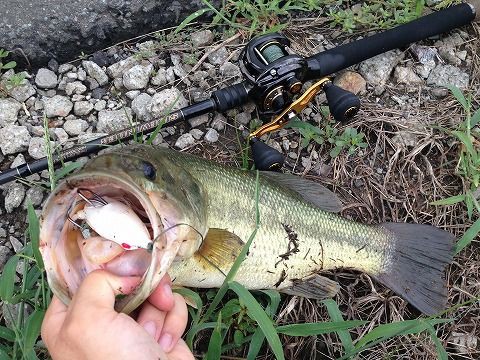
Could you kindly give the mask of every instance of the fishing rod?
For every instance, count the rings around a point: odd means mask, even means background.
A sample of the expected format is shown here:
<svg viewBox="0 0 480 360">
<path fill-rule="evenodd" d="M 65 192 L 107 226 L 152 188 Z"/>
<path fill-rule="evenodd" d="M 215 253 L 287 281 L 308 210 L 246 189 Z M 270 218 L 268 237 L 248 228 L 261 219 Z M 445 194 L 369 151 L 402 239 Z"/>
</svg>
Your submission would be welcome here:
<svg viewBox="0 0 480 360">
<path fill-rule="evenodd" d="M 242 51 L 239 60 L 240 69 L 245 79 L 243 82 L 214 91 L 210 98 L 177 110 L 162 118 L 135 125 L 111 134 L 59 152 L 52 156 L 54 166 L 59 166 L 64 162 L 95 153 L 109 145 L 113 145 L 133 138 L 138 134 L 149 134 L 162 125 L 171 126 L 195 117 L 215 111 L 222 112 L 241 106 L 251 100 L 255 102 L 261 118 L 270 120 L 248 135 L 255 167 L 260 170 L 279 170 L 284 163 L 284 155 L 259 140 L 261 136 L 284 126 L 294 117 L 300 113 L 319 92 L 325 92 L 330 111 L 335 120 L 343 122 L 349 121 L 360 109 L 360 99 L 355 95 L 333 84 L 332 80 L 329 76 L 339 71 L 380 54 L 454 29 L 468 24 L 478 17 L 475 10 L 480 8 L 480 0 L 473 0 L 468 3 L 459 4 L 433 13 L 408 23 L 363 39 L 333 48 L 306 58 L 288 51 L 290 42 L 284 35 L 276 33 L 259 36 L 251 40 Z M 27 163 L 0 173 L 0 185 L 18 178 L 23 178 L 48 168 L 48 158 L 42 158 L 31 163 Z M 300 93 L 306 81 L 319 80 L 302 94 Z"/>
</svg>

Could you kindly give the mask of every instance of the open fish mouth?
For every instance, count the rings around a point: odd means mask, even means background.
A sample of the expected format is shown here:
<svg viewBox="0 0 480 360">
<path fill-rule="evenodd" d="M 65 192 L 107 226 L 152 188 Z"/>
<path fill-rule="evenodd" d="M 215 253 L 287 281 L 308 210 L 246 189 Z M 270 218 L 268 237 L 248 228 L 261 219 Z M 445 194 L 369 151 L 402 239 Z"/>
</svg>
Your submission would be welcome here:
<svg viewBox="0 0 480 360">
<path fill-rule="evenodd" d="M 65 303 L 69 302 L 88 273 L 101 268 L 119 276 L 140 276 L 140 282 L 134 291 L 117 301 L 116 306 L 118 311 L 130 312 L 148 297 L 173 262 L 181 245 L 181 226 L 166 228 L 176 220 L 160 215 L 146 192 L 128 178 L 104 172 L 91 172 L 76 174 L 60 184 L 47 201 L 41 219 L 40 248 L 45 264 L 49 283 L 54 293 Z"/>
</svg>

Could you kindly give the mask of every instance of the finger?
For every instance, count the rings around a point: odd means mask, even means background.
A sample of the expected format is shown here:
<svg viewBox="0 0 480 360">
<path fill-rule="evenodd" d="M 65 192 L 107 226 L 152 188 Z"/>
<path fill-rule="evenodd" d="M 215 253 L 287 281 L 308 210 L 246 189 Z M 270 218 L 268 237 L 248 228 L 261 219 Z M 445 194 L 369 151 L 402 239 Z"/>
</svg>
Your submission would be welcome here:
<svg viewBox="0 0 480 360">
<path fill-rule="evenodd" d="M 173 309 L 166 315 L 160 337 L 158 341 L 159 344 L 162 348 L 167 353 L 172 350 L 172 349 L 181 337 L 187 325 L 188 319 L 188 312 L 186 303 L 182 296 L 178 294 L 174 294 L 175 303 Z"/>
<path fill-rule="evenodd" d="M 148 302 L 145 302 L 142 307 L 138 316 L 137 321 L 155 340 L 157 343 L 160 336 L 161 331 L 163 327 L 166 312 L 160 310 Z"/>
<path fill-rule="evenodd" d="M 148 302 L 160 310 L 169 311 L 173 308 L 174 304 L 174 299 L 171 287 L 171 281 L 170 277 L 167 273 L 162 279 L 159 284 L 154 291 L 148 298 Z"/>
<path fill-rule="evenodd" d="M 195 359 L 191 351 L 183 339 L 180 339 L 177 344 L 168 355 L 169 360 L 193 360 Z"/>
<path fill-rule="evenodd" d="M 84 311 L 86 309 L 95 309 L 106 308 L 113 309 L 116 295 L 123 294 L 128 294 L 132 292 L 138 284 L 141 278 L 137 277 L 122 277 L 116 276 L 108 272 L 100 270 L 97 270 L 90 273 L 82 282 L 77 292 L 74 296 L 70 308 L 77 309 L 80 311 Z"/>
<path fill-rule="evenodd" d="M 54 341 L 57 337 L 60 330 L 65 319 L 67 310 L 67 306 L 65 305 L 54 295 L 44 317 L 42 324 L 41 331 L 41 335 L 43 340 L 48 347 L 52 345 Z"/>
</svg>

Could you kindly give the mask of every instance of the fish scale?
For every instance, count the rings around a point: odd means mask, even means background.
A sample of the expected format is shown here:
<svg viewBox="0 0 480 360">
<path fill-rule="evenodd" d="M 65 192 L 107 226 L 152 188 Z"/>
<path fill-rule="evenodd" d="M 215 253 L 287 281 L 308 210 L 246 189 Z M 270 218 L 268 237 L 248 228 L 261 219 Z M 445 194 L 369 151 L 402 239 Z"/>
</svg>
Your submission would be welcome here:
<svg viewBox="0 0 480 360">
<path fill-rule="evenodd" d="M 293 191 L 279 187 L 260 176 L 259 187 L 259 202 L 260 226 L 249 252 L 234 279 L 253 289 L 276 288 L 280 289 L 291 285 L 291 280 L 304 278 L 313 273 L 323 270 L 341 267 L 349 267 L 371 273 L 378 272 L 385 263 L 389 252 L 387 236 L 385 231 L 350 221 L 335 214 L 325 212 L 299 199 Z M 178 164 L 184 163 L 189 172 L 203 184 L 208 196 L 207 227 L 225 229 L 235 234 L 245 242 L 255 229 L 255 199 L 256 173 L 232 168 L 226 168 L 185 156 L 179 157 L 172 153 L 172 159 Z M 177 284 L 186 286 L 217 287 L 221 285 L 224 279 L 224 273 L 217 271 L 201 271 L 195 259 L 190 259 L 181 264 L 175 264 L 169 272 Z M 300 243 L 299 251 L 283 261 L 279 256 L 287 252 L 290 241 L 283 225 L 289 225 L 297 235 Z M 285 280 L 278 283 L 283 275 Z"/>
</svg>

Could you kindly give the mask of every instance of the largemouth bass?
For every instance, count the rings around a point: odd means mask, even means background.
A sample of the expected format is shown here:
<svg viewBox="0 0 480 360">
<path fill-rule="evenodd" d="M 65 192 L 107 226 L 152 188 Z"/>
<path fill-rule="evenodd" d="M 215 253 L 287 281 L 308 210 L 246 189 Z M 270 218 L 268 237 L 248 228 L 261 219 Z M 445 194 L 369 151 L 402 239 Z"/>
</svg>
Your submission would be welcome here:
<svg viewBox="0 0 480 360">
<path fill-rule="evenodd" d="M 117 302 L 117 309 L 127 312 L 133 310 L 149 295 L 167 271 L 177 286 L 204 288 L 219 287 L 256 225 L 256 211 L 257 201 L 260 218 L 259 228 L 247 254 L 234 279 L 250 289 L 276 289 L 285 293 L 319 299 L 334 296 L 339 289 L 339 284 L 321 275 L 322 269 L 351 268 L 367 273 L 396 292 L 425 314 L 435 314 L 446 306 L 445 266 L 452 261 L 453 235 L 430 225 L 399 223 L 366 225 L 346 219 L 335 213 L 342 208 L 336 196 L 323 186 L 296 176 L 278 173 L 260 172 L 257 180 L 256 172 L 227 167 L 193 156 L 166 149 L 141 146 L 130 146 L 99 156 L 87 163 L 83 169 L 60 184 L 47 201 L 42 215 L 41 249 L 46 265 L 49 283 L 54 293 L 67 303 L 84 276 L 98 267 L 123 275 L 142 275 L 142 280 L 135 292 Z M 80 209 L 88 215 L 91 208 L 106 210 L 105 203 L 114 204 L 110 208 L 130 207 L 145 226 L 151 240 L 140 231 L 129 234 L 128 239 L 142 233 L 135 243 L 135 250 L 118 234 L 109 235 L 109 228 L 115 230 L 115 216 L 104 221 L 109 224 L 104 231 L 97 227 L 102 215 L 91 216 L 82 223 L 76 213 Z M 109 248 L 115 248 L 114 254 L 108 254 Z M 111 246 L 97 246 L 105 241 Z M 85 197 L 89 204 L 81 204 Z M 100 260 L 96 249 L 102 253 Z"/>
</svg>

